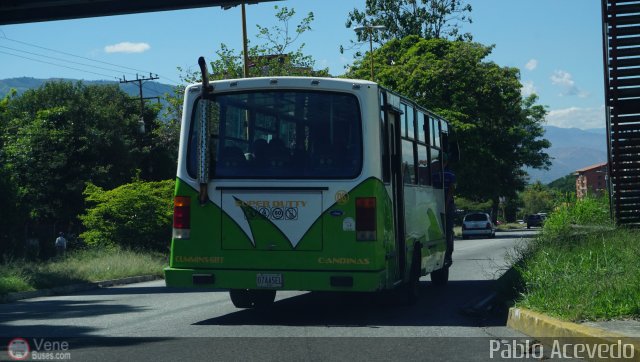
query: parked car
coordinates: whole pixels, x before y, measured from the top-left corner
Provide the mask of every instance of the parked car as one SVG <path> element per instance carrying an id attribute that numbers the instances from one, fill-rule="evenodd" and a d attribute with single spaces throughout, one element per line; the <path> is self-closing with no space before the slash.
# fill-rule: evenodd
<path id="1" fill-rule="evenodd" d="M 472 236 L 483 236 L 492 238 L 495 237 L 495 227 L 491 220 L 490 214 L 479 212 L 471 213 L 464 216 L 462 227 L 462 235 L 463 239 L 467 239 Z"/>
<path id="2" fill-rule="evenodd" d="M 527 229 L 529 229 L 532 227 L 540 227 L 544 224 L 545 216 L 540 214 L 532 214 L 527 217 L 526 221 L 527 225 Z"/>

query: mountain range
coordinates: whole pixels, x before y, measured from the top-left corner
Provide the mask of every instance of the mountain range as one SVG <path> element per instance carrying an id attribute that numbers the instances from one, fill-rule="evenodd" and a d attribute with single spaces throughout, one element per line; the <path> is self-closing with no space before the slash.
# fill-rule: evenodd
<path id="1" fill-rule="evenodd" d="M 578 169 L 607 160 L 606 137 L 605 128 L 601 128 L 584 130 L 576 128 L 561 128 L 553 126 L 544 126 L 545 136 L 553 145 L 546 151 L 552 158 L 552 165 L 549 170 L 526 169 L 530 176 L 530 182 L 540 181 L 546 184 L 572 173 Z M 41 79 L 25 77 L 0 80 L 0 98 L 4 97 L 12 88 L 16 89 L 19 95 L 29 89 L 37 88 L 48 81 L 56 80 L 79 81 L 74 79 Z M 166 93 L 173 93 L 173 86 L 153 81 L 148 81 L 143 84 L 144 97 L 162 96 Z M 136 83 L 120 83 L 120 88 L 131 96 L 137 97 L 140 93 Z M 118 84 L 114 81 L 82 81 L 86 84 Z"/>
<path id="2" fill-rule="evenodd" d="M 43 79 L 27 77 L 0 79 L 0 98 L 3 98 L 11 89 L 15 89 L 19 95 L 30 89 L 38 88 L 47 82 L 54 81 L 65 81 L 76 82 L 81 81 L 76 79 L 53 78 L 47 79 Z M 160 97 L 162 99 L 165 93 L 173 94 L 173 86 L 153 81 L 143 82 L 143 93 L 144 97 Z M 118 84 L 123 91 L 132 96 L 139 97 L 139 89 L 137 83 L 121 83 L 114 81 L 99 80 L 95 81 L 87 80 L 82 80 L 83 83 L 88 85 L 99 84 Z"/>
<path id="3" fill-rule="evenodd" d="M 541 181 L 544 185 L 574 172 L 578 169 L 602 162 L 606 162 L 607 156 L 606 128 L 602 128 L 582 130 L 577 128 L 561 128 L 553 126 L 544 126 L 545 132 L 544 138 L 548 139 L 551 143 L 551 147 L 545 151 L 552 157 L 552 165 L 549 170 L 544 170 L 526 169 L 530 176 L 530 182 Z"/>

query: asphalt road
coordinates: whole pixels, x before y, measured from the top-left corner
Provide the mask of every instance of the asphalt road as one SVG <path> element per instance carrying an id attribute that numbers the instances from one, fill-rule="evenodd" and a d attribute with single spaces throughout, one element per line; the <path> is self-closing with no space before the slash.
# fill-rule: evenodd
<path id="1" fill-rule="evenodd" d="M 38 298 L 0 305 L 0 334 L 3 348 L 11 338 L 24 337 L 33 348 L 38 336 L 49 342 L 69 342 L 68 352 L 72 360 L 110 361 L 115 360 L 331 360 L 489 360 L 491 344 L 498 340 L 523 340 L 524 336 L 506 327 L 506 313 L 491 313 L 478 316 L 463 313 L 464 308 L 487 296 L 491 291 L 492 284 L 509 266 L 508 255 L 513 248 L 523 244 L 534 231 L 500 232 L 495 239 L 457 240 L 449 285 L 439 288 L 431 285 L 428 276 L 422 279 L 421 297 L 415 306 L 396 305 L 370 295 L 287 292 L 279 292 L 276 303 L 266 310 L 239 310 L 232 305 L 226 291 L 166 288 L 163 280 L 95 290 L 67 296 Z"/>

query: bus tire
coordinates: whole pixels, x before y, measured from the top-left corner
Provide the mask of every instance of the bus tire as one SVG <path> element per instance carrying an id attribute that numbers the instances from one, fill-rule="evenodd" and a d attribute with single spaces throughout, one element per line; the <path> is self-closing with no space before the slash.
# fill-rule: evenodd
<path id="1" fill-rule="evenodd" d="M 420 247 L 415 247 L 414 249 L 411 268 L 409 281 L 407 283 L 404 287 L 405 289 L 405 293 L 406 301 L 408 305 L 412 305 L 416 303 L 419 297 L 420 291 L 420 286 L 421 260 L 421 251 Z"/>
<path id="2" fill-rule="evenodd" d="M 271 290 L 267 289 L 261 290 L 251 290 L 253 293 L 253 307 L 258 308 L 263 308 L 272 305 L 275 300 L 276 290 Z"/>
<path id="3" fill-rule="evenodd" d="M 433 271 L 430 274 L 431 279 L 432 283 L 436 286 L 443 286 L 447 284 L 449 277 L 449 268 L 447 267 L 443 267 L 443 268 Z"/>
<path id="4" fill-rule="evenodd" d="M 254 307 L 251 298 L 251 294 L 249 289 L 230 289 L 229 292 L 230 298 L 233 304 L 237 308 L 249 308 Z"/>
<path id="5" fill-rule="evenodd" d="M 232 289 L 229 291 L 231 300 L 235 307 L 240 308 L 260 308 L 269 306 L 274 302 L 276 294 L 276 290 L 259 289 L 261 290 L 251 289 Z"/>

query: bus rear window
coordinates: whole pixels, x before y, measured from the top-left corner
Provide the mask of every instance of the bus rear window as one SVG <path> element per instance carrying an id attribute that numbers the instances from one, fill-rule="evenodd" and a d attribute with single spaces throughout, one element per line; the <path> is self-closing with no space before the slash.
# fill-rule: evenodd
<path id="1" fill-rule="evenodd" d="M 211 106 L 212 123 L 211 148 L 212 153 L 211 178 L 354 178 L 359 175 L 362 165 L 362 131 L 359 102 L 354 95 L 342 93 L 298 91 L 264 91 L 258 92 L 218 94 Z M 196 176 L 198 128 L 195 121 L 201 116 L 197 110 L 192 118 L 187 167 L 191 177 Z"/>

